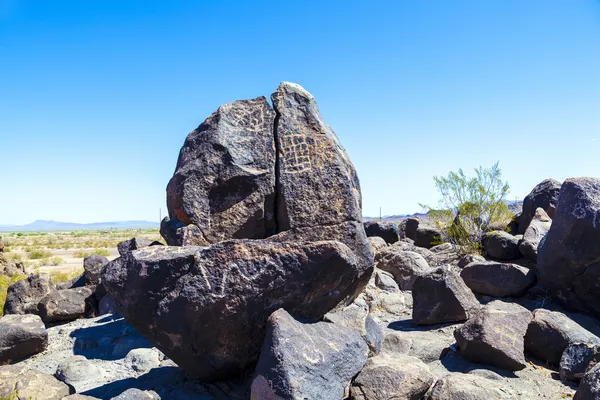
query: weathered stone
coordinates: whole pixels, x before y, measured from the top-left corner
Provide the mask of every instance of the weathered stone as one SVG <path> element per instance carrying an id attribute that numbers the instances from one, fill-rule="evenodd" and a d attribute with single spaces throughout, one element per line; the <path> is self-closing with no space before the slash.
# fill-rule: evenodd
<path id="1" fill-rule="evenodd" d="M 469 254 L 461 257 L 457 265 L 458 265 L 459 268 L 463 268 L 472 263 L 477 262 L 477 263 L 486 262 L 486 259 L 482 256 L 478 254 Z"/>
<path id="2" fill-rule="evenodd" d="M 117 248 L 120 255 L 122 256 L 129 252 L 140 249 L 144 247 L 159 245 L 163 245 L 161 242 L 143 238 L 134 237 L 134 238 L 123 241 L 117 244 Z"/>
<path id="3" fill-rule="evenodd" d="M 269 317 L 266 336 L 256 368 L 255 374 L 265 378 L 276 395 L 286 399 L 297 398 L 335 400 L 342 399 L 350 381 L 363 367 L 367 360 L 368 348 L 361 336 L 353 330 L 339 325 L 322 322 L 311 324 L 304 324 L 297 321 L 284 310 L 280 308 Z"/>
<path id="4" fill-rule="evenodd" d="M 361 335 L 369 347 L 371 354 L 380 354 L 383 340 L 383 332 L 381 328 L 371 316 L 368 310 L 353 304 L 339 310 L 330 312 L 324 316 L 324 321 L 340 325 L 354 330 Z"/>
<path id="5" fill-rule="evenodd" d="M 524 198 L 522 211 L 519 223 L 519 233 L 523 234 L 525 232 L 534 216 L 537 208 L 542 208 L 550 218 L 554 218 L 554 214 L 560 189 L 561 189 L 561 183 L 552 179 L 546 179 L 534 187 L 530 193 Z"/>
<path id="6" fill-rule="evenodd" d="M 439 229 L 434 226 L 426 224 L 420 223 L 417 229 L 415 234 L 414 241 L 415 246 L 426 248 L 431 248 L 436 245 L 440 244 L 441 240 L 441 234 Z"/>
<path id="7" fill-rule="evenodd" d="M 421 247 L 415 246 L 413 242 L 406 239 L 397 242 L 382 251 L 410 251 L 418 254 L 422 256 L 427 262 L 431 267 L 436 267 L 440 265 L 438 257 L 431 250 Z M 380 254 L 379 255 L 380 251 L 377 256 L 376 261 L 377 261 L 386 254 Z"/>
<path id="8" fill-rule="evenodd" d="M 8 288 L 7 293 L 6 301 L 4 305 L 4 314 L 39 314 L 38 308 L 38 304 L 41 299 L 47 295 L 56 291 L 55 287 L 48 274 L 29 275 L 26 279 L 16 282 Z"/>
<path id="9" fill-rule="evenodd" d="M 383 238 L 376 236 L 372 236 L 374 237 L 368 237 L 368 241 L 371 247 L 372 252 L 375 253 L 387 247 L 387 244 Z"/>
<path id="10" fill-rule="evenodd" d="M 504 369 L 514 371 L 523 369 L 526 365 L 524 354 L 524 337 L 533 315 L 526 309 L 520 305 L 498 301 L 493 301 L 482 308 L 461 327 L 455 330 L 454 334 L 463 357 L 473 362 L 495 366 Z"/>
<path id="11" fill-rule="evenodd" d="M 561 187 L 553 220 L 550 229 L 540 244 L 538 250 L 538 264 L 537 268 L 540 281 L 556 297 L 567 307 L 593 311 L 600 316 L 600 291 L 596 290 L 600 282 L 600 178 L 572 178 L 565 181 Z"/>
<path id="12" fill-rule="evenodd" d="M 130 351 L 125 358 L 125 363 L 131 365 L 133 370 L 140 372 L 144 372 L 160 366 L 160 354 L 157 349 L 149 348 L 138 348 Z"/>
<path id="13" fill-rule="evenodd" d="M 517 400 L 516 396 L 504 389 L 503 384 L 499 382 L 472 374 L 454 373 L 450 373 L 437 381 L 430 393 L 426 396 L 425 400 Z"/>
<path id="14" fill-rule="evenodd" d="M 70 394 L 69 386 L 59 381 L 49 374 L 45 374 L 34 370 L 30 370 L 17 364 L 17 365 L 0 366 L 0 398 L 21 400 L 30 399 L 59 400 Z M 16 394 L 18 397 L 12 397 Z"/>
<path id="15" fill-rule="evenodd" d="M 291 243 L 246 240 L 226 242 L 206 248 L 189 246 L 185 247 L 154 246 L 135 251 L 113 261 L 104 267 L 102 280 L 109 293 L 121 306 L 120 311 L 134 327 L 181 367 L 193 376 L 206 380 L 222 379 L 237 374 L 256 359 L 264 336 L 266 320 L 275 309 L 282 307 L 300 318 L 317 321 L 355 290 L 354 284 L 364 272 L 358 264 L 357 259 L 347 246 L 337 242 Z"/>
<path id="16" fill-rule="evenodd" d="M 408 251 L 401 251 L 391 248 L 378 253 L 376 267 L 391 273 L 401 290 L 411 290 L 414 283 L 418 276 L 425 275 L 433 270 L 422 256 L 414 252 Z"/>
<path id="17" fill-rule="evenodd" d="M 152 391 L 146 391 L 135 388 L 130 388 L 132 389 L 128 389 L 119 395 L 110 399 L 111 400 L 161 400 L 161 398 L 156 392 Z"/>
<path id="18" fill-rule="evenodd" d="M 574 400 L 596 400 L 600 399 L 600 363 L 597 364 L 590 370 L 585 374 L 573 399 Z"/>
<path id="19" fill-rule="evenodd" d="M 223 105 L 187 137 L 179 155 L 176 170 L 167 188 L 167 205 L 169 212 L 168 222 L 171 232 L 166 227 L 160 231 L 170 245 L 207 244 L 234 238 L 263 238 L 276 231 L 273 216 L 273 206 L 275 199 L 275 147 L 273 133 L 275 114 L 264 97 L 254 99 L 237 101 Z M 188 225 L 196 226 L 191 235 L 180 234 L 176 231 Z"/>
<path id="20" fill-rule="evenodd" d="M 333 130 L 323 121 L 314 97 L 300 86 L 292 83 L 282 82 L 271 98 L 277 115 L 276 119 L 275 136 L 278 156 L 277 161 L 278 178 L 277 197 L 277 219 L 278 231 L 318 226 L 339 224 L 348 221 L 362 221 L 360 187 L 355 169 Z"/>
<path id="21" fill-rule="evenodd" d="M 84 267 L 84 271 L 85 281 L 86 285 L 91 286 L 97 286 L 100 282 L 100 278 L 102 267 L 108 263 L 108 259 L 106 257 L 98 255 L 92 255 L 85 258 L 83 263 Z"/>
<path id="22" fill-rule="evenodd" d="M 39 314 L 44 322 L 67 321 L 73 320 L 84 316 L 86 311 L 86 300 L 92 295 L 92 291 L 87 287 L 79 287 L 81 288 L 67 289 L 53 292 L 41 299 L 38 306 Z"/>
<path id="23" fill-rule="evenodd" d="M 385 336 L 382 347 L 382 354 L 391 356 L 403 354 L 415 357 L 426 363 L 429 363 L 440 359 L 454 342 L 453 338 L 440 334 L 436 331 L 401 331 L 399 332 L 391 332 Z"/>
<path id="24" fill-rule="evenodd" d="M 58 380 L 74 388 L 76 392 L 80 392 L 89 388 L 91 382 L 102 378 L 102 372 L 98 367 L 85 357 L 80 355 L 75 355 L 63 361 L 59 364 L 54 375 Z"/>
<path id="25" fill-rule="evenodd" d="M 0 319 L 0 365 L 16 362 L 42 351 L 47 347 L 48 341 L 48 335 L 44 325 L 39 316 L 35 315 L 6 315 Z"/>
<path id="26" fill-rule="evenodd" d="M 461 278 L 454 270 L 446 267 L 440 267 L 426 275 L 417 277 L 412 287 L 413 303 L 413 311 L 412 316 L 414 324 L 421 325 L 462 321 L 467 320 L 480 305 L 474 295 Z"/>
<path id="27" fill-rule="evenodd" d="M 380 356 L 369 359 L 362 370 L 352 383 L 350 392 L 352 400 L 420 400 L 433 383 L 433 376 L 426 364 L 416 358 L 408 356 L 397 356 L 393 357 Z"/>
<path id="28" fill-rule="evenodd" d="M 410 217 L 412 218 L 407 218 L 405 224 L 405 233 L 406 237 L 410 239 L 415 240 L 417 230 L 420 222 L 418 218 Z"/>
<path id="29" fill-rule="evenodd" d="M 574 381 L 576 382 L 580 381 L 588 370 L 600 361 L 600 345 L 596 345 L 588 343 L 573 343 L 568 345 L 561 356 L 560 365 L 560 376 L 561 380 Z"/>
<path id="30" fill-rule="evenodd" d="M 375 280 L 374 281 L 376 287 L 384 291 L 394 293 L 400 290 L 398 285 L 394 279 L 392 274 L 375 268 L 374 276 Z"/>
<path id="31" fill-rule="evenodd" d="M 520 257 L 519 246 L 519 239 L 505 231 L 493 231 L 484 234 L 482 240 L 483 248 L 489 257 L 500 260 L 507 260 L 507 261 L 516 259 Z"/>
<path id="32" fill-rule="evenodd" d="M 400 237 L 398 226 L 394 223 L 388 222 L 383 222 L 369 221 L 364 223 L 365 231 L 368 237 L 379 237 L 385 240 L 385 243 L 392 244 L 398 241 Z"/>
<path id="33" fill-rule="evenodd" d="M 596 336 L 562 313 L 550 311 L 545 309 L 536 309 L 533 313 L 533 318 L 528 328 L 525 338 L 525 349 L 539 359 L 549 364 L 558 366 L 563 352 L 569 344 L 577 343 L 600 344 L 600 338 Z"/>
<path id="34" fill-rule="evenodd" d="M 514 264 L 486 261 L 472 263 L 463 268 L 460 275 L 468 287 L 475 293 L 497 297 L 507 297 L 511 296 L 516 297 L 522 296 L 531 287 L 538 281 L 535 272 L 524 267 Z"/>
<path id="35" fill-rule="evenodd" d="M 550 218 L 542 208 L 538 208 L 529 226 L 526 230 L 522 239 L 519 245 L 519 249 L 522 255 L 533 262 L 537 261 L 538 248 L 539 244 L 551 227 L 552 221 Z"/>

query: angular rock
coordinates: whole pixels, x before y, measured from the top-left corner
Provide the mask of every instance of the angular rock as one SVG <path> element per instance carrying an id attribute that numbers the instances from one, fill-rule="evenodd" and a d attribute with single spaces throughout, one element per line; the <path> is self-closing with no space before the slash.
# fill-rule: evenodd
<path id="1" fill-rule="evenodd" d="M 367 360 L 368 348 L 361 336 L 353 330 L 339 325 L 322 322 L 311 324 L 304 324 L 297 321 L 284 310 L 280 308 L 270 316 L 268 322 L 267 333 L 256 368 L 255 375 L 264 377 L 275 394 L 285 399 L 298 398 L 330 400 L 343 398 L 345 391 L 351 380 L 363 367 Z"/>
<path id="2" fill-rule="evenodd" d="M 542 239 L 550 229 L 552 222 L 550 218 L 542 208 L 538 208 L 528 228 L 527 228 L 519 245 L 519 249 L 522 255 L 533 262 L 537 262 L 538 246 Z"/>
<path id="3" fill-rule="evenodd" d="M 414 252 L 408 251 L 400 251 L 391 248 L 383 251 L 378 254 L 376 267 L 390 273 L 394 278 L 401 290 L 410 290 L 418 276 L 423 276 L 433 270 L 422 256 Z"/>
<path id="4" fill-rule="evenodd" d="M 383 222 L 369 221 L 364 223 L 365 231 L 368 237 L 379 237 L 385 240 L 385 243 L 392 244 L 398 241 L 400 237 L 400 233 L 398 227 L 395 223 Z"/>
<path id="5" fill-rule="evenodd" d="M 562 355 L 564 351 L 570 344 L 575 343 L 600 344 L 600 338 L 588 331 L 564 314 L 559 312 L 550 311 L 545 309 L 536 309 L 533 313 L 533 318 L 528 328 L 525 338 L 525 349 L 540 360 L 552 365 L 558 366 Z"/>
<path id="6" fill-rule="evenodd" d="M 414 241 L 415 246 L 426 248 L 431 248 L 436 245 L 440 244 L 441 240 L 441 233 L 439 229 L 431 225 L 426 225 L 421 223 L 417 229 L 415 234 Z"/>
<path id="7" fill-rule="evenodd" d="M 410 251 L 418 254 L 422 256 L 427 262 L 431 267 L 436 267 L 440 265 L 438 257 L 431 250 L 421 247 L 415 246 L 413 242 L 407 239 L 399 241 L 385 249 L 382 251 Z M 379 254 L 378 252 L 376 260 L 377 261 L 386 254 Z"/>
<path id="8" fill-rule="evenodd" d="M 598 400 L 600 397 L 600 364 L 596 364 L 592 369 L 585 374 L 572 400 Z"/>
<path id="9" fill-rule="evenodd" d="M 85 357 L 80 355 L 75 355 L 62 361 L 58 366 L 54 376 L 60 381 L 74 388 L 76 392 L 81 392 L 87 389 L 96 381 L 102 377 L 102 371 L 97 366 Z"/>
<path id="10" fill-rule="evenodd" d="M 412 218 L 407 218 L 405 224 L 405 233 L 406 237 L 410 239 L 415 240 L 417 230 L 420 222 L 418 218 L 410 217 Z"/>
<path id="11" fill-rule="evenodd" d="M 387 292 L 395 293 L 400 291 L 399 287 L 394 279 L 392 274 L 386 272 L 375 268 L 374 276 L 375 280 L 374 282 L 377 288 Z"/>
<path id="12" fill-rule="evenodd" d="M 379 356 L 369 359 L 362 370 L 352 383 L 350 394 L 352 400 L 386 400 L 395 399 L 420 400 L 433 383 L 433 376 L 426 364 L 416 358 L 408 356 L 398 356 L 392 357 Z"/>
<path id="13" fill-rule="evenodd" d="M 129 252 L 140 249 L 144 247 L 159 245 L 164 245 L 160 242 L 151 240 L 150 239 L 134 237 L 134 238 L 123 241 L 117 244 L 117 248 L 120 255 L 122 256 Z"/>
<path id="14" fill-rule="evenodd" d="M 442 358 L 454 341 L 452 338 L 449 338 L 435 331 L 401 331 L 399 332 L 391 332 L 385 336 L 382 347 L 382 354 L 392 356 L 402 354 L 415 357 L 426 363 L 433 362 Z"/>
<path id="15" fill-rule="evenodd" d="M 538 281 L 534 271 L 518 265 L 517 264 L 501 263 L 490 261 L 472 263 L 463 268 L 460 275 L 468 287 L 475 293 L 497 297 L 520 297 Z"/>
<path id="16" fill-rule="evenodd" d="M 572 178 L 565 181 L 561 187 L 551 227 L 539 246 L 538 251 L 538 264 L 537 269 L 540 281 L 557 298 L 567 307 L 585 310 L 591 310 L 600 316 L 600 291 L 596 290 L 600 282 L 600 178 Z"/>
<path id="17" fill-rule="evenodd" d="M 387 247 L 387 244 L 383 238 L 376 236 L 372 236 L 374 237 L 368 237 L 368 241 L 371 247 L 373 253 L 375 253 Z"/>
<path id="18" fill-rule="evenodd" d="M 498 301 L 493 301 L 482 308 L 462 326 L 455 330 L 454 334 L 462 356 L 468 360 L 476 363 L 485 364 L 512 371 L 516 371 L 525 368 L 526 364 L 524 356 L 524 337 L 532 317 L 531 312 L 517 304 Z"/>
<path id="19" fill-rule="evenodd" d="M 518 238 L 504 231 L 493 231 L 484 234 L 482 240 L 483 247 L 488 256 L 495 259 L 508 261 L 516 259 L 520 257 L 519 246 L 519 242 Z"/>
<path id="20" fill-rule="evenodd" d="M 361 279 L 364 272 L 358 264 L 357 259 L 347 246 L 337 242 L 291 243 L 246 240 L 226 242 L 206 248 L 190 246 L 184 247 L 152 246 L 130 253 L 109 263 L 103 270 L 102 280 L 109 293 L 121 306 L 119 310 L 133 326 L 165 354 L 191 375 L 207 381 L 226 378 L 235 375 L 256 360 L 264 337 L 266 320 L 275 309 L 282 307 L 300 318 L 316 322 L 357 288 L 352 283 Z"/>
<path id="21" fill-rule="evenodd" d="M 38 315 L 6 315 L 0 319 L 0 365 L 16 362 L 38 353 L 46 349 L 48 342 L 48 334 L 42 321 Z"/>
<path id="22" fill-rule="evenodd" d="M 138 348 L 130 351 L 126 356 L 124 361 L 129 365 L 131 365 L 133 370 L 140 372 L 144 372 L 160 366 L 160 354 L 157 349 L 149 348 Z"/>
<path id="23" fill-rule="evenodd" d="M 41 299 L 51 293 L 55 293 L 56 289 L 48 274 L 29 275 L 26 279 L 19 281 L 10 286 L 7 291 L 6 301 L 4 305 L 4 314 L 39 314 L 38 308 L 38 304 Z"/>
<path id="24" fill-rule="evenodd" d="M 202 244 L 206 245 L 234 238 L 263 238 L 275 231 L 275 222 L 273 218 L 273 206 L 275 199 L 275 148 L 273 132 L 275 114 L 264 97 L 254 99 L 237 101 L 223 105 L 187 137 L 180 153 L 175 172 L 167 187 L 167 203 L 169 217 L 160 228 L 168 245 Z M 194 227 L 185 229 L 189 224 Z M 185 232 L 178 232 L 183 227 Z"/>
<path id="25" fill-rule="evenodd" d="M 383 340 L 383 333 L 382 329 L 378 324 L 371 316 L 367 310 L 356 305 L 352 304 L 343 309 L 334 311 L 329 313 L 324 316 L 324 321 L 340 325 L 354 330 L 360 334 L 367 344 L 371 353 L 376 355 L 380 353 Z"/>
<path id="26" fill-rule="evenodd" d="M 516 400 L 518 397 L 507 391 L 502 383 L 472 374 L 454 373 L 450 373 L 437 381 L 431 391 L 424 399 L 429 400 Z"/>
<path id="27" fill-rule="evenodd" d="M 79 287 L 81 288 L 67 289 L 53 292 L 41 299 L 38 306 L 39 314 L 44 322 L 66 321 L 70 321 L 84 316 L 86 311 L 86 301 L 92 295 L 92 291 L 87 287 Z"/>
<path id="28" fill-rule="evenodd" d="M 561 357 L 560 364 L 560 379 L 562 380 L 578 382 L 581 380 L 587 371 L 600 361 L 600 345 L 596 345 L 587 343 L 572 343 L 565 349 Z"/>
<path id="29" fill-rule="evenodd" d="M 467 266 L 467 265 L 475 262 L 479 263 L 486 262 L 486 259 L 482 256 L 478 254 L 469 254 L 461 257 L 457 265 L 458 265 L 459 268 L 463 268 Z"/>
<path id="30" fill-rule="evenodd" d="M 412 287 L 413 303 L 413 310 L 412 314 L 413 322 L 418 325 L 424 325 L 451 322 L 465 321 L 481 306 L 472 292 L 466 285 L 460 276 L 452 269 L 445 267 L 440 267 L 426 275 L 417 277 Z"/>
<path id="31" fill-rule="evenodd" d="M 348 221 L 362 222 L 360 187 L 355 169 L 333 130 L 323 121 L 314 97 L 299 85 L 283 81 L 271 97 L 277 115 L 276 119 L 275 136 L 278 158 L 277 156 L 278 185 L 277 190 L 277 219 L 278 231 L 318 226 L 339 224 Z"/>
<path id="32" fill-rule="evenodd" d="M 54 378 L 53 376 L 39 372 L 35 370 L 30 370 L 17 364 L 17 365 L 0 366 L 0 398 L 11 399 L 15 399 L 14 394 L 18 394 L 18 399 L 31 399 L 60 400 L 69 395 L 70 391 L 68 386 Z"/>
<path id="33" fill-rule="evenodd" d="M 100 276 L 102 268 L 105 265 L 109 262 L 107 258 L 103 256 L 97 255 L 90 255 L 92 256 L 85 257 L 83 262 L 84 268 L 85 284 L 89 286 L 97 286 L 100 282 Z"/>
<path id="34" fill-rule="evenodd" d="M 546 179 L 534 187 L 530 193 L 525 198 L 523 202 L 522 211 L 519 223 L 519 233 L 523 234 L 525 232 L 534 216 L 537 208 L 542 208 L 550 218 L 554 218 L 554 213 L 560 189 L 561 189 L 561 183 L 552 179 Z"/>

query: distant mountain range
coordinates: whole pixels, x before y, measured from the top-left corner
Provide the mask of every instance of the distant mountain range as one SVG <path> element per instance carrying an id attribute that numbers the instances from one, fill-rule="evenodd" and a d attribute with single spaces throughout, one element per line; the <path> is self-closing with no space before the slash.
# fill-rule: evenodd
<path id="1" fill-rule="evenodd" d="M 0 232 L 26 232 L 49 231 L 71 231 L 94 230 L 105 230 L 114 229 L 118 230 L 135 229 L 159 229 L 159 223 L 146 221 L 122 221 L 102 222 L 82 224 L 78 223 L 64 222 L 49 220 L 37 220 L 29 224 L 23 225 L 0 225 Z"/>

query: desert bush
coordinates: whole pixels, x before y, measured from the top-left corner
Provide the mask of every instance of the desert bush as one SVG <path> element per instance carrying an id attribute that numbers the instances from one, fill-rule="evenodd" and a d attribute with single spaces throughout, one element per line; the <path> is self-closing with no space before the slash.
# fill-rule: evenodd
<path id="1" fill-rule="evenodd" d="M 63 258 L 58 256 L 53 256 L 55 257 L 47 257 L 40 260 L 39 265 L 44 266 L 56 266 L 60 265 L 64 263 L 64 259 Z"/>
<path id="2" fill-rule="evenodd" d="M 490 168 L 478 167 L 475 171 L 475 176 L 467 177 L 461 168 L 456 172 L 451 172 L 445 177 L 434 177 L 435 185 L 441 196 L 437 209 L 425 206 L 434 222 L 442 234 L 442 241 L 451 243 L 459 253 L 481 253 L 481 240 L 484 233 L 490 230 L 491 226 L 506 226 L 513 216 L 506 204 L 506 198 L 509 191 L 509 184 L 501 180 L 501 172 L 498 161 Z"/>
<path id="3" fill-rule="evenodd" d="M 89 256 L 91 254 L 88 252 L 86 252 L 82 250 L 78 250 L 74 252 L 73 255 L 74 258 L 84 258 Z"/>
<path id="4" fill-rule="evenodd" d="M 37 248 L 31 248 L 27 250 L 29 260 L 30 259 L 39 259 L 48 258 L 52 256 L 52 253 L 46 250 L 41 249 Z"/>
<path id="5" fill-rule="evenodd" d="M 84 272 L 83 269 L 76 269 L 78 270 L 74 270 L 67 272 L 63 272 L 59 271 L 50 273 L 50 277 L 52 281 L 55 285 L 57 284 L 66 282 L 80 276 Z"/>
<path id="6" fill-rule="evenodd" d="M 98 249 L 94 249 L 94 252 L 93 250 L 92 254 L 97 255 L 108 257 L 110 255 L 109 250 L 102 248 L 96 248 Z"/>

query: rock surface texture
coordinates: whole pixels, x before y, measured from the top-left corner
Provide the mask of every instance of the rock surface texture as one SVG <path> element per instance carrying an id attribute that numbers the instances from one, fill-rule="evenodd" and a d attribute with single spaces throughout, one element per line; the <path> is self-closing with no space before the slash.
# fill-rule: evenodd
<path id="1" fill-rule="evenodd" d="M 527 290 L 535 284 L 537 280 L 535 272 L 524 267 L 515 264 L 492 262 L 494 261 L 485 261 L 483 262 L 474 262 L 464 267 L 461 272 L 460 275 L 470 289 L 474 292 L 480 294 L 498 297 L 519 296 L 523 295 Z"/>
<path id="2" fill-rule="evenodd" d="M 386 244 L 392 244 L 396 242 L 400 239 L 400 233 L 398 227 L 395 223 L 388 223 L 372 221 L 364 222 L 365 231 L 368 237 L 379 237 L 385 240 Z"/>
<path id="3" fill-rule="evenodd" d="M 57 291 L 48 274 L 37 274 L 29 276 L 25 279 L 15 283 L 8 288 L 7 292 L 6 301 L 4 305 L 4 314 L 39 314 L 38 307 L 39 301 L 50 293 Z"/>
<path id="4" fill-rule="evenodd" d="M 552 179 L 547 179 L 535 186 L 532 190 L 525 198 L 523 202 L 522 211 L 519 223 L 519 233 L 524 234 L 534 216 L 537 208 L 542 208 L 550 218 L 554 218 L 554 214 L 560 189 L 561 189 L 561 183 Z"/>
<path id="5" fill-rule="evenodd" d="M 48 335 L 44 325 L 39 316 L 35 315 L 8 315 L 0 318 L 0 365 L 6 364 L 19 361 L 27 357 L 42 351 L 47 347 L 48 341 Z"/>
<path id="6" fill-rule="evenodd" d="M 256 369 L 255 374 L 266 379 L 274 394 L 284 399 L 310 399 L 337 400 L 342 398 L 353 376 L 360 372 L 367 360 L 368 350 L 367 345 L 359 334 L 351 329 L 324 322 L 312 324 L 302 324 L 289 315 L 284 309 L 273 312 L 268 321 L 267 333 Z"/>
<path id="7" fill-rule="evenodd" d="M 561 187 L 551 227 L 538 249 L 538 273 L 541 283 L 551 290 L 553 295 L 569 307 L 592 311 L 600 316 L 600 291 L 596 290 L 600 282 L 600 179 L 594 178 L 572 178 L 565 181 Z"/>
<path id="8" fill-rule="evenodd" d="M 552 220 L 542 208 L 538 208 L 529 226 L 525 231 L 523 238 L 519 245 L 519 249 L 522 255 L 533 262 L 537 262 L 538 249 L 539 244 L 550 228 L 552 223 Z"/>
<path id="9" fill-rule="evenodd" d="M 483 247 L 488 256 L 494 259 L 507 261 L 514 260 L 520 257 L 519 246 L 519 240 L 514 236 L 504 231 L 493 231 L 484 234 L 482 240 Z"/>

